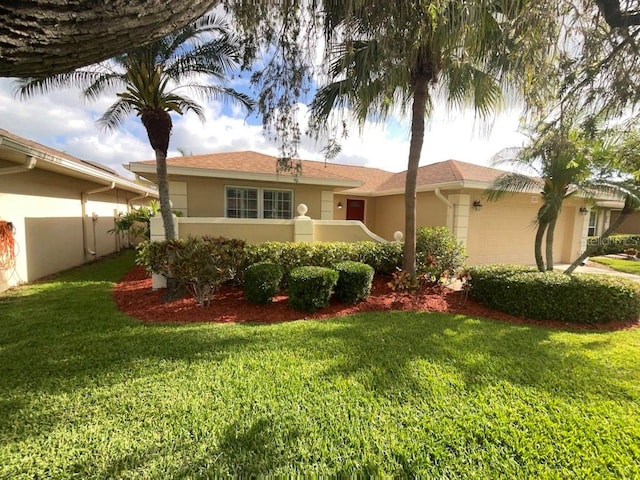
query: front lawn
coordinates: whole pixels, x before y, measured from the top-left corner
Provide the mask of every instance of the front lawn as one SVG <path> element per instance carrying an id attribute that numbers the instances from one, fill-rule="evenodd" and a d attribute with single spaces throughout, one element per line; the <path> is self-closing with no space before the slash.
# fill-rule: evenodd
<path id="1" fill-rule="evenodd" d="M 389 475 L 446 478 L 640 478 L 640 330 L 576 333 L 451 315 L 401 312 L 372 313 L 326 321 L 301 321 L 269 325 L 228 324 L 144 325 L 118 312 L 109 295 L 114 282 L 133 264 L 131 254 L 65 274 L 57 279 L 0 295 L 0 478 L 193 478 L 227 476 Z"/>
<path id="2" fill-rule="evenodd" d="M 606 265 L 615 270 L 622 272 L 638 275 L 640 275 L 640 260 L 634 259 L 622 259 L 607 257 L 595 257 L 588 259 L 591 261 L 605 265 Z"/>

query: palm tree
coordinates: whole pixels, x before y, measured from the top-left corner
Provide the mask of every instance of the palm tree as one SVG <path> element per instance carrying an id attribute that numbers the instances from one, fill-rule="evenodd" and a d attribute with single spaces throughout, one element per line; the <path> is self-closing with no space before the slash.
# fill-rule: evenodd
<path id="1" fill-rule="evenodd" d="M 41 79 L 30 78 L 18 80 L 17 93 L 24 98 L 39 92 L 45 92 L 64 87 L 72 86 L 82 88 L 85 98 L 95 100 L 107 91 L 118 89 L 118 100 L 110 106 L 98 121 L 98 125 L 106 129 L 115 129 L 121 126 L 129 115 L 135 112 L 140 118 L 145 128 L 156 158 L 160 207 L 167 239 L 175 238 L 168 188 L 166 159 L 172 125 L 171 112 L 181 114 L 190 110 L 204 120 L 204 111 L 198 103 L 177 91 L 183 85 L 209 99 L 231 100 L 251 110 L 254 104 L 249 97 L 230 88 L 214 84 L 186 81 L 203 75 L 219 83 L 224 83 L 228 74 L 238 68 L 242 59 L 238 39 L 230 33 L 226 23 L 216 15 L 206 15 L 198 20 L 148 45 L 117 56 L 108 61 L 86 68 Z"/>
<path id="2" fill-rule="evenodd" d="M 555 226 L 565 199 L 578 193 L 589 200 L 602 193 L 618 196 L 625 199 L 624 217 L 631 212 L 631 207 L 637 202 L 637 196 L 628 180 L 616 181 L 615 158 L 615 145 L 607 145 L 604 141 L 591 139 L 578 130 L 563 127 L 555 128 L 540 124 L 536 139 L 527 147 L 519 150 L 514 157 L 502 153 L 498 154 L 496 164 L 509 161 L 517 168 L 524 168 L 534 172 L 532 176 L 517 172 L 508 172 L 498 177 L 490 188 L 485 191 L 485 198 L 490 201 L 495 201 L 509 194 L 513 194 L 525 191 L 539 191 L 543 201 L 534 220 L 537 227 L 534 244 L 534 255 L 538 271 L 552 271 L 554 266 L 553 251 Z M 545 256 L 543 257 L 543 238 L 545 242 Z"/>
<path id="3" fill-rule="evenodd" d="M 364 2 L 336 2 L 326 1 L 328 44 L 334 45 L 329 54 L 328 84 L 318 91 L 312 103 L 312 124 L 328 129 L 331 114 L 337 109 L 347 110 L 362 127 L 367 119 L 383 120 L 397 110 L 410 111 L 411 128 L 405 189 L 405 223 L 404 270 L 415 276 L 416 192 L 416 177 L 424 141 L 425 119 L 430 115 L 434 92 L 443 90 L 449 103 L 459 106 L 470 102 L 481 117 L 486 117 L 500 106 L 502 100 L 501 75 L 524 66 L 510 61 L 506 55 L 516 35 L 507 38 L 508 27 L 526 2 L 513 2 L 513 8 L 500 10 L 502 2 L 380 2 L 373 8 Z"/>
<path id="4" fill-rule="evenodd" d="M 516 172 L 510 172 L 499 176 L 485 193 L 487 200 L 496 201 L 508 193 L 515 193 L 525 191 L 540 191 L 543 200 L 535 219 L 537 227 L 534 245 L 534 251 L 537 268 L 541 271 L 553 270 L 553 247 L 555 227 L 564 199 L 580 191 L 588 192 L 582 187 L 591 174 L 591 162 L 581 149 L 577 132 L 573 130 L 566 132 L 562 129 L 556 130 L 549 129 L 528 147 L 521 150 L 511 161 L 518 167 L 524 167 L 535 172 L 536 176 L 530 176 Z M 546 266 L 542 251 L 542 243 L 546 233 Z"/>

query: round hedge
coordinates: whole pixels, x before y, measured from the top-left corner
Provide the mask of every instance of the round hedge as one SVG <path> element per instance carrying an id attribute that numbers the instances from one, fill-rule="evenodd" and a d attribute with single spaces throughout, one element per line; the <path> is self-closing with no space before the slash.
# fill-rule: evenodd
<path id="1" fill-rule="evenodd" d="M 293 308 L 303 311 L 312 311 L 324 307 L 328 304 L 339 275 L 337 271 L 326 267 L 308 266 L 296 267 L 291 271 L 288 291 L 289 295 L 289 302 Z"/>
<path id="2" fill-rule="evenodd" d="M 370 293 L 375 270 L 370 266 L 361 262 L 349 261 L 345 261 L 336 264 L 334 268 L 339 275 L 335 290 L 336 297 L 343 303 L 354 304 L 367 298 Z"/>
<path id="3" fill-rule="evenodd" d="M 266 304 L 271 302 L 272 297 L 276 295 L 280 289 L 280 285 L 283 275 L 283 270 L 279 265 L 269 262 L 260 262 L 249 266 L 245 271 L 244 278 L 244 290 L 247 300 L 255 304 Z"/>
<path id="4" fill-rule="evenodd" d="M 575 274 L 570 276 L 559 272 L 539 272 L 533 268 L 508 265 L 492 265 L 471 268 L 471 296 L 484 305 L 506 313 L 533 319 L 551 320 L 575 323 L 593 324 L 637 319 L 640 315 L 640 284 L 626 279 L 610 275 Z"/>

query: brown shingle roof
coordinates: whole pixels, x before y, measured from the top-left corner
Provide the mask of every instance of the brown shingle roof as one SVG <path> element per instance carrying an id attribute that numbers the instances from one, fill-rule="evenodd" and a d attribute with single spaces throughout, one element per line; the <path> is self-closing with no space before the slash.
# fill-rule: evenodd
<path id="1" fill-rule="evenodd" d="M 345 165 L 328 162 L 302 160 L 302 177 L 317 179 L 329 179 L 352 180 L 363 182 L 360 186 L 348 190 L 353 194 L 374 194 L 389 191 L 403 190 L 405 185 L 406 172 L 395 173 L 380 169 L 361 166 Z M 250 151 L 240 151 L 178 157 L 166 159 L 168 166 L 222 171 L 263 174 L 275 174 L 277 157 Z M 491 183 L 504 171 L 454 160 L 447 160 L 418 168 L 417 185 L 422 187 L 457 182 L 470 182 Z M 131 163 L 135 172 L 135 163 L 154 164 L 155 160 Z"/>
<path id="2" fill-rule="evenodd" d="M 458 182 L 470 182 L 491 183 L 504 172 L 496 169 L 454 160 L 449 160 L 423 166 L 418 168 L 417 179 L 417 186 L 424 186 L 435 185 Z M 404 189 L 406 176 L 406 171 L 393 175 L 377 187 L 376 191 L 380 192 Z"/>

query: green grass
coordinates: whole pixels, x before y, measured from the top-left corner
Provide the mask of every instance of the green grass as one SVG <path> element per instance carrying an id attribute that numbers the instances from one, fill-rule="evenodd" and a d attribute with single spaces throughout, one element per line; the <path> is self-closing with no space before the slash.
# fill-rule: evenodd
<path id="1" fill-rule="evenodd" d="M 365 314 L 329 321 L 302 321 L 271 325 L 144 325 L 118 312 L 109 297 L 113 283 L 132 263 L 131 255 L 76 270 L 49 282 L 26 287 L 0 297 L 0 478 L 202 478 L 222 476 L 356 475 L 409 476 L 448 478 L 640 478 L 640 330 L 600 333 L 576 333 L 441 314 L 390 312 Z"/>
<path id="2" fill-rule="evenodd" d="M 589 259 L 594 262 L 609 266 L 611 268 L 618 271 L 633 274 L 640 275 L 640 260 L 633 260 L 621 259 L 606 257 L 594 257 Z"/>

